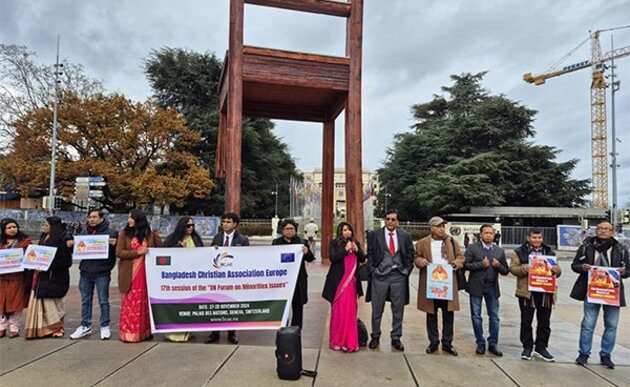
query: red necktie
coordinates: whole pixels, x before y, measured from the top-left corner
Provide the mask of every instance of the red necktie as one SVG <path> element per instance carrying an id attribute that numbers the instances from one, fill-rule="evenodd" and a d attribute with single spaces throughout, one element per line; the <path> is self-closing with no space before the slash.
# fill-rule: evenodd
<path id="1" fill-rule="evenodd" d="M 226 235 L 225 242 L 224 241 L 224 246 L 228 246 L 229 247 L 230 245 L 229 240 L 229 236 Z"/>
<path id="2" fill-rule="evenodd" d="M 394 233 L 393 232 L 389 232 L 389 247 L 390 253 L 393 257 L 395 255 L 396 251 L 395 245 L 393 237 Z"/>

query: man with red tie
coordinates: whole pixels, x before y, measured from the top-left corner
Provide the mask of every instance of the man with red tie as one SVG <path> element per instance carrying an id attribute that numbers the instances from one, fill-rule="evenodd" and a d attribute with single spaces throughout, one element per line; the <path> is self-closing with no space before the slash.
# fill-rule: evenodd
<path id="1" fill-rule="evenodd" d="M 391 344 L 395 350 L 404 351 L 404 346 L 401 341 L 404 306 L 409 303 L 409 276 L 413 270 L 414 248 L 410 234 L 398 228 L 398 213 L 394 210 L 388 210 L 385 216 L 385 227 L 381 229 L 370 231 L 368 235 L 367 248 L 367 262 L 370 274 L 366 296 L 366 302 L 372 302 L 372 329 L 371 340 L 369 344 L 369 349 L 378 349 L 381 332 L 380 325 L 386 301 L 390 301 L 392 312 L 392 330 L 390 334 Z"/>
<path id="2" fill-rule="evenodd" d="M 223 231 L 214 236 L 211 246 L 250 246 L 248 237 L 240 233 L 237 228 L 240 222 L 239 216 L 235 213 L 224 213 L 221 217 L 221 230 Z M 205 343 L 213 343 L 219 340 L 220 336 L 219 331 L 212 331 Z M 235 331 L 231 329 L 228 333 L 228 341 L 233 344 L 238 344 L 238 339 Z"/>

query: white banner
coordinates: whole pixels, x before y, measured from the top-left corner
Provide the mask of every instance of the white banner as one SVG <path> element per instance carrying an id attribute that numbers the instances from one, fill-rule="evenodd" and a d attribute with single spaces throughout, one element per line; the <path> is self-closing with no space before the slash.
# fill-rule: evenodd
<path id="1" fill-rule="evenodd" d="M 292 298 L 302 258 L 302 245 L 278 246 L 177 248 L 150 248 L 145 261 L 150 305 L 152 331 L 156 333 L 186 331 L 277 329 L 286 325 L 290 311 Z"/>
<path id="2" fill-rule="evenodd" d="M 12 249 L 0 249 L 0 274 L 4 274 L 18 272 L 23 272 L 22 263 L 24 251 L 22 248 L 14 248 Z"/>
<path id="3" fill-rule="evenodd" d="M 78 235 L 74 236 L 73 258 L 76 259 L 86 260 L 99 259 L 107 259 L 109 256 L 109 235 Z"/>
<path id="4" fill-rule="evenodd" d="M 57 249 L 56 247 L 43 246 L 30 244 L 24 254 L 22 265 L 22 269 L 30 269 L 34 270 L 47 271 L 51 264 L 55 256 Z"/>

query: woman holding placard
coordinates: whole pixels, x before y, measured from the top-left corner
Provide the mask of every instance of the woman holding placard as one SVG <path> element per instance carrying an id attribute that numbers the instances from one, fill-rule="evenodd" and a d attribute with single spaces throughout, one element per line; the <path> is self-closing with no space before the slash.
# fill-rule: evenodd
<path id="1" fill-rule="evenodd" d="M 150 225 L 144 213 L 137 209 L 132 209 L 129 214 L 127 226 L 120 232 L 116 249 L 116 254 L 119 259 L 118 268 L 118 286 L 122 295 L 119 332 L 120 340 L 124 342 L 140 342 L 151 338 L 151 330 L 145 264 L 145 255 L 150 247 L 161 247 L 162 243 L 156 230 L 151 230 Z"/>
<path id="2" fill-rule="evenodd" d="M 47 271 L 37 271 L 28 270 L 25 284 L 30 293 L 25 329 L 25 338 L 30 339 L 50 336 L 55 337 L 62 337 L 64 333 L 64 320 L 65 310 L 63 298 L 68 292 L 70 279 L 69 269 L 72 264 L 72 259 L 70 250 L 66 244 L 68 237 L 65 226 L 60 218 L 56 216 L 47 217 L 43 227 L 43 232 L 39 240 L 39 245 L 56 248 L 55 255 Z"/>
<path id="3" fill-rule="evenodd" d="M 329 344 L 331 349 L 346 352 L 354 352 L 359 350 L 358 328 L 357 321 L 358 303 L 357 298 L 363 295 L 361 284 L 357 274 L 360 263 L 365 263 L 365 257 L 360 244 L 355 238 L 353 229 L 350 223 L 342 222 L 338 225 L 336 238 L 330 244 L 329 256 L 331 261 L 331 265 L 327 275 L 322 296 L 331 303 L 330 334 Z"/>
<path id="4" fill-rule="evenodd" d="M 22 312 L 27 300 L 24 289 L 24 273 L 22 271 L 12 273 L 0 274 L 0 338 L 4 337 L 7 333 L 7 326 L 9 329 L 9 337 L 13 338 L 18 336 Z M 25 250 L 28 245 L 32 243 L 31 238 L 21 231 L 16 220 L 10 218 L 6 218 L 0 221 L 0 249 L 21 249 Z"/>
<path id="5" fill-rule="evenodd" d="M 195 225 L 193 219 L 190 217 L 181 217 L 179 220 L 173 232 L 167 236 L 164 247 L 178 248 L 182 247 L 187 248 L 203 247 L 203 243 L 201 238 L 195 229 Z M 172 333 L 166 333 L 165 338 L 170 341 L 177 342 L 186 342 L 193 336 L 188 332 L 174 332 Z"/>

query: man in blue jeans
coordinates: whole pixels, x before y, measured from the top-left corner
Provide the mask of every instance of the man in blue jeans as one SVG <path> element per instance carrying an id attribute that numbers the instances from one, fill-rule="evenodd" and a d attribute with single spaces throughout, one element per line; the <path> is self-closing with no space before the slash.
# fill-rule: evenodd
<path id="1" fill-rule="evenodd" d="M 610 369 L 614 369 L 615 365 L 610 358 L 615 344 L 620 308 L 626 306 L 623 279 L 630 277 L 630 260 L 628 250 L 614 238 L 614 228 L 609 222 L 602 222 L 597 225 L 594 237 L 587 238 L 579 248 L 572 263 L 572 270 L 579 274 L 571 293 L 571 297 L 584 302 L 584 315 L 581 325 L 579 347 L 579 355 L 575 363 L 585 366 L 591 353 L 593 336 L 600 309 L 603 309 L 604 319 L 604 331 L 601 342 L 600 359 L 601 364 Z M 620 289 L 620 307 L 610 305 L 604 305 L 587 302 L 588 273 L 593 266 L 600 266 L 616 268 L 620 275 L 619 283 Z"/>
<path id="2" fill-rule="evenodd" d="M 77 339 L 91 335 L 92 331 L 91 326 L 93 297 L 94 293 L 94 287 L 96 287 L 100 308 L 100 336 L 101 340 L 105 340 L 109 339 L 111 335 L 109 327 L 110 321 L 109 288 L 111 276 L 111 272 L 116 263 L 115 247 L 117 239 L 117 232 L 109 227 L 109 221 L 104 218 L 104 212 L 97 210 L 91 210 L 88 215 L 88 224 L 81 234 L 84 235 L 109 235 L 109 250 L 107 259 L 89 260 L 82 260 L 79 267 L 80 271 L 79 287 L 82 300 L 82 319 L 81 324 L 70 337 L 72 339 Z M 71 248 L 74 244 L 74 240 L 70 240 L 67 245 Z"/>
<path id="3" fill-rule="evenodd" d="M 464 269 L 470 271 L 465 291 L 470 295 L 471 318 L 477 346 L 476 353 L 481 355 L 486 353 L 486 340 L 483 334 L 482 301 L 485 300 L 489 321 L 488 352 L 498 356 L 503 356 L 498 344 L 500 322 L 499 315 L 499 300 L 500 294 L 498 274 L 507 275 L 509 271 L 504 250 L 493 243 L 495 236 L 495 231 L 493 225 L 485 224 L 480 227 L 480 241 L 468 246 L 465 253 Z"/>

